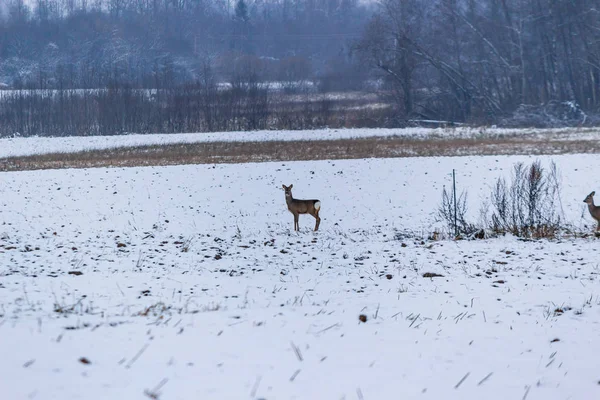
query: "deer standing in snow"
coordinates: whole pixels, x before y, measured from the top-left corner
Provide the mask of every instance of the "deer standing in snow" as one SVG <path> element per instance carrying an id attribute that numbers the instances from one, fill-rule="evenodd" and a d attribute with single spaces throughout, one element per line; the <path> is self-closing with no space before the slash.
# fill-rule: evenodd
<path id="1" fill-rule="evenodd" d="M 595 195 L 595 191 L 592 191 L 584 200 L 584 202 L 587 203 L 590 214 L 598 223 L 596 230 L 596 231 L 600 231 L 600 207 L 595 205 L 594 203 L 593 196 Z"/>
<path id="2" fill-rule="evenodd" d="M 299 225 L 298 223 L 300 214 L 309 214 L 316 218 L 316 223 L 314 231 L 317 231 L 320 223 L 319 211 L 322 203 L 318 200 L 306 200 L 294 199 L 291 191 L 293 184 L 289 186 L 283 185 L 282 186 L 285 191 L 285 196 L 288 209 L 294 216 L 294 227 L 295 231 L 299 231 Z"/>

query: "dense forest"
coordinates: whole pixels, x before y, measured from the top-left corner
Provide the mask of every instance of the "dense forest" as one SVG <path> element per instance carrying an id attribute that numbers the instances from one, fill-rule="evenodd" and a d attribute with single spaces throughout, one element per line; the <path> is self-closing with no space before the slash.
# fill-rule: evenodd
<path id="1" fill-rule="evenodd" d="M 327 126 L 403 126 L 425 120 L 517 126 L 597 125 L 600 102 L 600 9 L 594 0 L 384 0 L 376 1 L 340 0 L 3 0 L 0 4 L 0 90 L 0 118 L 5 122 L 0 129 L 0 135 L 21 134 L 86 134 L 134 132 L 167 132 L 241 129 L 312 128 Z M 358 97 L 326 96 L 335 92 L 375 94 L 379 97 L 367 104 Z"/>
<path id="2" fill-rule="evenodd" d="M 381 0 L 379 10 L 369 23 L 359 47 L 369 65 L 383 72 L 393 84 L 400 112 L 406 115 L 417 113 L 458 121 L 493 121 L 514 124 L 560 124 L 566 121 L 584 123 L 597 112 L 600 101 L 600 8 L 596 0 Z"/>
<path id="3" fill-rule="evenodd" d="M 24 0 L 2 0 L 8 2 L 3 11 L 3 22 L 0 26 L 0 81 L 13 87 L 37 88 L 102 88 L 117 83 L 149 88 L 159 88 L 199 81 L 208 73 L 214 74 L 217 80 L 230 82 L 245 74 L 256 74 L 259 80 L 290 81 L 344 74 L 348 76 L 359 71 L 350 61 L 350 48 L 353 39 L 359 38 L 369 12 L 355 0 L 291 0 L 275 1 L 229 0 L 34 0 L 30 8 Z"/>

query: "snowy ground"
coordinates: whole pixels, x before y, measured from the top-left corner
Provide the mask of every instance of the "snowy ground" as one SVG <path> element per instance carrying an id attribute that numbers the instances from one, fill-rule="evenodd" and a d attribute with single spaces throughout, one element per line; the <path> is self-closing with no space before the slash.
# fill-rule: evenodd
<path id="1" fill-rule="evenodd" d="M 336 129 L 293 131 L 261 131 L 170 134 L 137 134 L 114 136 L 65 137 L 0 138 L 0 158 L 27 155 L 107 149 L 147 145 L 155 145 L 179 143 L 273 141 L 322 140 L 399 136 L 417 139 L 472 138 L 499 138 L 522 137 L 543 141 L 551 138 L 555 140 L 600 140 L 600 130 L 593 128 L 533 129 L 470 128 L 446 128 L 366 129 Z"/>
<path id="2" fill-rule="evenodd" d="M 468 188 L 474 218 L 495 177 L 508 175 L 514 162 L 533 160 L 528 157 L 458 157 L 184 166 L 147 168 L 37 171 L 0 174 L 0 391 L 3 399 L 447 399 L 592 399 L 600 397 L 600 332 L 599 241 L 593 238 L 526 242 L 508 238 L 479 241 L 432 241 L 419 239 L 435 230 L 434 213 L 452 169 L 457 168 L 459 189 Z M 552 156 L 562 173 L 564 213 L 577 228 L 593 230 L 582 200 L 598 184 L 594 177 L 600 155 Z M 281 184 L 293 184 L 296 198 L 319 198 L 322 203 L 321 231 L 312 233 L 313 217 L 300 216 L 301 233 L 290 232 L 294 220 L 286 209 Z M 423 273 L 437 273 L 443 277 L 425 278 Z"/>

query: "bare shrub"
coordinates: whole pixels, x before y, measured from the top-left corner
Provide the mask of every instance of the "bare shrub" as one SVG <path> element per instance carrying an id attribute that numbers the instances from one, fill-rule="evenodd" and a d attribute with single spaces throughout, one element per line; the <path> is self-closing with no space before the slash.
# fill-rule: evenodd
<path id="1" fill-rule="evenodd" d="M 504 178 L 498 178 L 492 190 L 491 197 L 492 214 L 490 224 L 490 228 L 493 232 L 501 234 L 510 233 L 516 236 L 530 238 L 553 237 L 561 230 L 563 219 L 560 197 L 560 186 L 559 175 L 555 164 L 551 163 L 548 172 L 542 167 L 540 161 L 536 161 L 527 167 L 522 163 L 517 163 L 514 167 L 511 181 L 507 182 Z"/>
<path id="2" fill-rule="evenodd" d="M 467 221 L 466 217 L 467 211 L 467 192 L 463 191 L 456 199 L 456 206 L 455 204 L 453 195 L 447 191 L 444 186 L 442 194 L 442 201 L 438 208 L 438 221 L 444 222 L 448 226 L 448 231 L 457 237 L 464 235 L 469 237 L 481 229 Z"/>

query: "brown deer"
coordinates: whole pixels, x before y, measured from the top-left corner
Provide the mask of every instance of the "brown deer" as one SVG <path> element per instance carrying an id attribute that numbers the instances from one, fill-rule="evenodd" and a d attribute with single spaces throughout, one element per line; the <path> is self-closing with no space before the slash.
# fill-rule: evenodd
<path id="1" fill-rule="evenodd" d="M 309 214 L 316 218 L 316 223 L 314 231 L 317 231 L 320 224 L 320 220 L 319 214 L 321 203 L 319 200 L 304 200 L 294 199 L 291 191 L 293 184 L 289 186 L 283 185 L 282 186 L 285 191 L 285 196 L 288 209 L 294 216 L 294 230 L 297 231 L 299 230 L 299 222 L 298 224 L 300 214 Z"/>
<path id="2" fill-rule="evenodd" d="M 596 206 L 594 203 L 593 196 L 595 195 L 595 191 L 592 191 L 584 200 L 584 202 L 587 203 L 590 214 L 598 223 L 596 230 L 596 231 L 600 231 L 600 206 Z"/>

